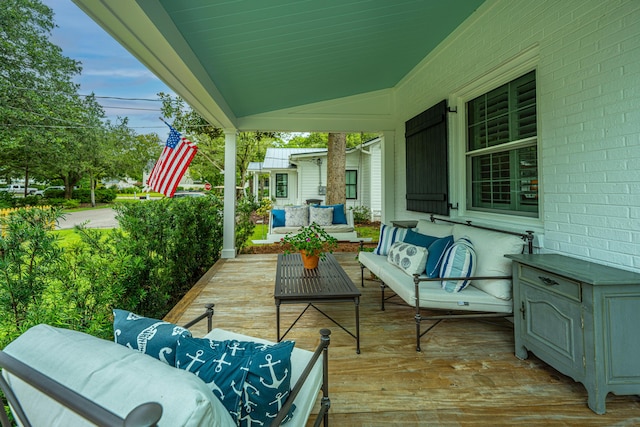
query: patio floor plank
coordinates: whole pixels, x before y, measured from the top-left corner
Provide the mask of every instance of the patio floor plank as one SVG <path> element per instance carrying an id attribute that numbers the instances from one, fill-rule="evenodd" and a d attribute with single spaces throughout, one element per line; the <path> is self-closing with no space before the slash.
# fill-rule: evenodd
<path id="1" fill-rule="evenodd" d="M 523 361 L 514 357 L 513 326 L 508 320 L 449 320 L 441 323 L 422 338 L 422 353 L 415 352 L 415 331 L 412 308 L 398 304 L 386 304 L 386 311 L 380 311 L 380 288 L 378 282 L 366 279 L 360 303 L 361 355 L 355 354 L 355 340 L 314 310 L 309 309 L 285 338 L 294 340 L 299 348 L 314 349 L 319 339 L 318 330 L 325 326 L 332 330 L 329 352 L 331 409 L 330 422 L 335 426 L 365 426 L 420 425 L 431 426 L 488 425 L 565 426 L 640 425 L 640 397 L 608 395 L 606 415 L 596 415 L 587 406 L 587 393 L 582 385 L 556 371 L 532 355 Z M 214 326 L 272 340 L 276 338 L 276 312 L 273 295 L 276 266 L 276 254 L 241 255 L 236 258 L 219 261 L 169 314 L 166 320 L 183 323 L 200 314 L 205 303 L 215 303 Z M 353 303 L 319 304 L 320 308 L 351 330 L 355 327 Z M 360 269 L 354 253 L 335 253 L 336 258 L 359 288 Z M 282 304 L 281 309 L 282 326 L 288 326 L 305 306 Z M 206 334 L 206 321 L 191 329 L 195 336 Z"/>

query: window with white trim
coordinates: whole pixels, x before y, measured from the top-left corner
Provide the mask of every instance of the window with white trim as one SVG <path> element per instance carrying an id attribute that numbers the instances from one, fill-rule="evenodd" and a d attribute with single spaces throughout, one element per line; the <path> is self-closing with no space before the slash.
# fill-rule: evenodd
<path id="1" fill-rule="evenodd" d="M 538 217 L 537 123 L 535 71 L 532 71 L 466 103 L 467 125 L 467 147 L 466 152 L 468 196 L 467 207 L 474 210 Z"/>
<path id="2" fill-rule="evenodd" d="M 288 174 L 284 173 L 276 173 L 276 179 L 275 183 L 276 187 L 276 198 L 288 198 Z"/>
<path id="3" fill-rule="evenodd" d="M 346 190 L 346 199 L 357 199 L 357 170 L 346 170 L 345 174 Z"/>

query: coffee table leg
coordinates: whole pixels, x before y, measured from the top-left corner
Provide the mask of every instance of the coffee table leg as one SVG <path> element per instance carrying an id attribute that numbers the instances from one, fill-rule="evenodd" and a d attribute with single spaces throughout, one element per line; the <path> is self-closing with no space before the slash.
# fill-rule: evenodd
<path id="1" fill-rule="evenodd" d="M 357 345 L 356 352 L 358 354 L 360 354 L 360 335 L 359 314 L 359 297 L 355 297 L 355 305 L 356 325 L 356 341 Z"/>
<path id="2" fill-rule="evenodd" d="M 276 312 L 277 334 L 277 342 L 280 342 L 280 301 L 278 300 L 276 300 Z"/>

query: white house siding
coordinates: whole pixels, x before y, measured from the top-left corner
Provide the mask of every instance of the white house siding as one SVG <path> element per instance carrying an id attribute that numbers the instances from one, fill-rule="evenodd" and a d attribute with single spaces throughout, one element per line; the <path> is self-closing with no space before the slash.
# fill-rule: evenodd
<path id="1" fill-rule="evenodd" d="M 294 205 L 298 203 L 297 193 L 298 189 L 297 180 L 297 171 L 294 169 L 284 169 L 282 170 L 272 170 L 271 173 L 269 182 L 270 190 L 270 194 L 274 196 L 275 200 L 274 205 L 281 206 Z M 281 174 L 279 173 L 284 173 L 288 174 L 288 198 L 276 198 L 276 174 Z"/>
<path id="2" fill-rule="evenodd" d="M 382 207 L 382 173 L 381 152 L 381 148 L 380 144 L 375 144 L 368 149 L 371 153 L 369 164 L 371 180 L 369 187 L 370 189 L 370 199 L 369 204 L 372 215 L 372 220 L 380 220 Z"/>
<path id="3" fill-rule="evenodd" d="M 458 113 L 449 113 L 450 145 L 450 162 L 459 173 L 451 177 L 451 202 L 461 208 L 451 215 L 522 229 L 533 229 L 545 238 L 540 240 L 541 251 L 562 253 L 640 272 L 640 1 L 588 0 L 489 0 L 397 86 L 395 104 L 398 110 L 395 132 L 395 197 L 395 212 L 388 219 L 420 218 L 425 215 L 406 211 L 404 122 L 443 99 L 448 99 Z M 465 209 L 464 134 L 459 131 L 464 120 L 465 103 L 456 104 L 456 96 L 484 79 L 494 87 L 506 82 L 503 75 L 527 54 L 533 58 L 537 75 L 539 176 L 541 212 L 537 220 L 501 215 L 481 215 Z"/>

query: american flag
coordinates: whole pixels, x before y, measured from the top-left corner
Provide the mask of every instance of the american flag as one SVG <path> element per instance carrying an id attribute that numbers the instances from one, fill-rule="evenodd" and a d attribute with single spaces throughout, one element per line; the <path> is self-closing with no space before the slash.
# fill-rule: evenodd
<path id="1" fill-rule="evenodd" d="M 197 145 L 193 143 L 184 137 L 171 126 L 167 124 L 171 130 L 165 146 L 147 181 L 147 184 L 151 189 L 172 198 L 180 181 L 197 151 Z"/>

